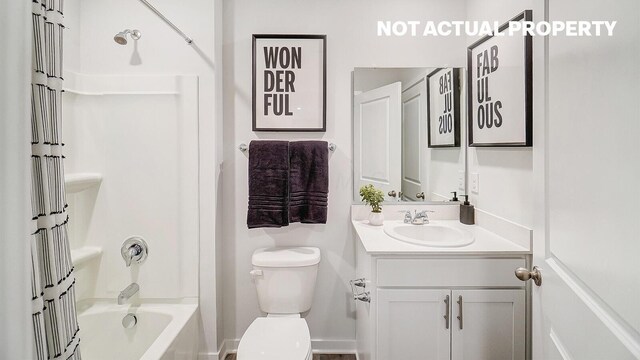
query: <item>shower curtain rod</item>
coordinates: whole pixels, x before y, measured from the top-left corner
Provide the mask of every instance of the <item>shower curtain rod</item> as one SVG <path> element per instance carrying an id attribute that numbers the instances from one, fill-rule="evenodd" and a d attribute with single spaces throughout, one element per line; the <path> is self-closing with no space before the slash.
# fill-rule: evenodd
<path id="1" fill-rule="evenodd" d="M 174 24 L 167 18 L 158 10 L 146 0 L 139 0 L 144 4 L 152 11 L 163 20 L 179 34 L 180 34 L 183 39 L 190 45 L 193 43 L 193 40 L 183 32 Z"/>

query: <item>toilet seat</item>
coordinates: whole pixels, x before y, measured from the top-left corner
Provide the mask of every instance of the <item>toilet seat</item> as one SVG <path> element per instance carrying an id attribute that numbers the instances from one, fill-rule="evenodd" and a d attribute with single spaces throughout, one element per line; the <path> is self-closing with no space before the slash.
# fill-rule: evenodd
<path id="1" fill-rule="evenodd" d="M 244 334 L 239 344 L 237 356 L 237 360 L 310 360 L 312 357 L 310 336 L 308 326 L 305 320 L 301 318 L 283 317 L 262 317 L 254 320 Z"/>

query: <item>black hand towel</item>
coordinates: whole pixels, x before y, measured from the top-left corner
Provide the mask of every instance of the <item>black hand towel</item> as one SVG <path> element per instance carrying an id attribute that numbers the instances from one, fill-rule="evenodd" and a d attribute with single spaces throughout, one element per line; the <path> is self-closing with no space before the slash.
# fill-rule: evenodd
<path id="1" fill-rule="evenodd" d="M 248 228 L 288 226 L 289 222 L 288 207 L 289 175 L 289 143 L 285 141 L 251 141 L 249 148 L 249 200 L 247 218 Z"/>
<path id="2" fill-rule="evenodd" d="M 314 223 L 326 223 L 327 217 L 329 166 L 328 161 L 328 145 L 326 141 L 299 141 L 290 143 L 289 222 Z"/>

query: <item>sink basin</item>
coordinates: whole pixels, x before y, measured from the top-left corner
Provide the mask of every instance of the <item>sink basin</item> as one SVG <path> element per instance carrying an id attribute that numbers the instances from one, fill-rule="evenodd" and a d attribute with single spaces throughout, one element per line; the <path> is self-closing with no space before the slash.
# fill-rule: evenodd
<path id="1" fill-rule="evenodd" d="M 401 241 L 418 245 L 436 247 L 459 247 L 468 245 L 474 242 L 474 237 L 470 232 L 460 229 L 445 225 L 438 224 L 414 225 L 396 221 L 385 223 L 383 227 L 384 232 L 391 237 Z"/>

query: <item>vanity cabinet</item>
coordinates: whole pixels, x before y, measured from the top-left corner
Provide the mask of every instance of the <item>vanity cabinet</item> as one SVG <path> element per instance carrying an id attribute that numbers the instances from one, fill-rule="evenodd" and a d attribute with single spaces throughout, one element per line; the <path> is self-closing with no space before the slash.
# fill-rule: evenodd
<path id="1" fill-rule="evenodd" d="M 369 295 L 370 302 L 357 301 L 357 346 L 359 360 L 502 360 L 523 360 L 527 359 L 526 340 L 526 287 L 514 275 L 514 268 L 527 266 L 527 255 L 494 256 L 452 255 L 426 255 L 368 254 L 358 243 L 356 276 L 365 279 L 366 286 L 356 287 L 356 291 Z"/>
<path id="2" fill-rule="evenodd" d="M 408 360 L 419 359 L 450 360 L 451 330 L 445 326 L 444 314 L 451 309 L 443 301 L 451 297 L 449 290 L 439 289 L 380 289 L 376 291 L 378 318 L 377 327 L 378 337 L 377 351 L 378 359 L 404 359 Z"/>
<path id="3" fill-rule="evenodd" d="M 508 290 L 452 290 L 451 355 L 451 360 L 475 359 L 473 360 L 525 359 L 525 341 L 526 337 L 525 316 L 525 289 L 520 289 Z"/>
<path id="4" fill-rule="evenodd" d="M 515 359 L 524 359 L 525 347 L 525 291 L 520 289 L 512 290 L 460 290 L 438 289 L 377 289 L 378 334 L 377 353 L 379 359 L 416 359 L 453 360 L 472 359 L 476 360 Z"/>

